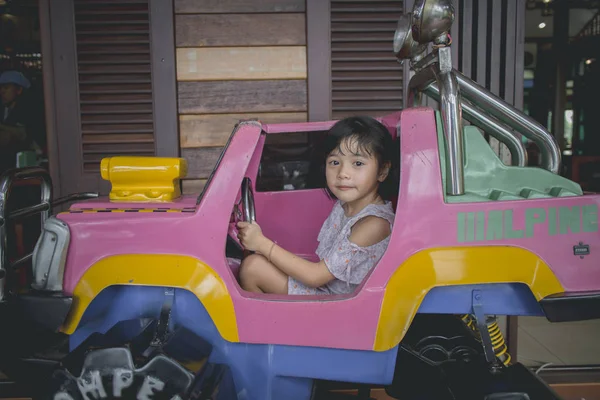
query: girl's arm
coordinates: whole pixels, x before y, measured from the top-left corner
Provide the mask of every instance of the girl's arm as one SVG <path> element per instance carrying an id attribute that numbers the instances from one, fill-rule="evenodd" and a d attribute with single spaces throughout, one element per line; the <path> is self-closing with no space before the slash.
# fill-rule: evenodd
<path id="1" fill-rule="evenodd" d="M 283 272 L 306 285 L 315 288 L 324 285 L 336 278 L 331 273 L 323 260 L 316 263 L 308 261 L 294 254 L 275 244 L 269 239 L 265 237 L 263 243 L 259 252 L 267 257 L 271 263 Z"/>
<path id="2" fill-rule="evenodd" d="M 247 250 L 256 251 L 264 256 L 274 265 L 284 273 L 310 287 L 316 288 L 331 281 L 336 278 L 330 271 L 324 260 L 314 263 L 301 258 L 277 245 L 272 241 L 264 236 L 259 225 L 255 223 L 239 222 L 238 227 L 240 231 L 239 239 Z M 349 240 L 360 247 L 366 247 L 376 244 L 391 234 L 391 230 L 389 222 L 382 218 L 374 216 L 368 216 L 353 224 Z"/>
<path id="3" fill-rule="evenodd" d="M 250 224 L 246 222 L 241 222 L 237 224 L 240 231 L 240 239 L 242 243 L 247 250 L 255 251 L 266 257 L 270 262 L 287 275 L 310 287 L 319 287 L 335 279 L 325 264 L 323 260 L 316 263 L 308 261 L 292 253 L 277 245 L 272 241 L 263 235 L 260 228 L 256 223 Z"/>

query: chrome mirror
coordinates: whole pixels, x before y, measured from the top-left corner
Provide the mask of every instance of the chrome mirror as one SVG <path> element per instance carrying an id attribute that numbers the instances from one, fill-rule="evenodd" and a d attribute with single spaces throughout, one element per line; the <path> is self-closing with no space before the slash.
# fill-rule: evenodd
<path id="1" fill-rule="evenodd" d="M 444 33 L 449 32 L 454 20 L 455 11 L 451 0 L 416 0 L 412 13 L 413 15 L 412 36 L 415 41 L 421 44 L 425 44 L 434 40 Z"/>
<path id="2" fill-rule="evenodd" d="M 413 40 L 411 29 L 412 19 L 412 12 L 404 15 L 399 19 L 397 28 L 395 32 L 393 46 L 395 55 L 399 59 L 410 59 L 422 53 L 427 49 L 427 45 L 418 43 Z"/>

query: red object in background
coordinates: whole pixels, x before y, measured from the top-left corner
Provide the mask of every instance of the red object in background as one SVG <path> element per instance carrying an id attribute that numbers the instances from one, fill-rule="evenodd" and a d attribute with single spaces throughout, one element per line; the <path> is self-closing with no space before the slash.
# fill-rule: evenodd
<path id="1" fill-rule="evenodd" d="M 600 156 L 572 156 L 571 176 L 571 180 L 578 183 L 584 191 L 591 192 L 598 192 L 600 185 L 600 180 L 596 178 L 597 174 L 600 174 Z"/>

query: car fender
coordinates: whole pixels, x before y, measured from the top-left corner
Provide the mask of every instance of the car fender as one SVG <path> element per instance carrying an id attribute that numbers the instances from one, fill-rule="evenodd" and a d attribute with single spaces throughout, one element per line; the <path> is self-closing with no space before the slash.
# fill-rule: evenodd
<path id="1" fill-rule="evenodd" d="M 373 349 L 377 351 L 384 351 L 394 347 L 402 340 L 427 293 L 435 287 L 455 285 L 464 285 L 506 283 L 521 283 L 527 285 L 537 301 L 549 295 L 564 292 L 564 289 L 548 265 L 537 255 L 523 248 L 507 246 L 475 246 L 473 247 L 459 247 L 437 248 L 423 250 L 412 255 L 392 274 L 385 287 Z"/>
<path id="2" fill-rule="evenodd" d="M 193 293 L 203 305 L 212 319 L 218 331 L 225 340 L 232 342 L 239 342 L 238 329 L 233 302 L 224 282 L 214 270 L 204 263 L 194 257 L 179 255 L 151 254 L 126 254 L 106 257 L 94 263 L 85 273 L 75 287 L 73 294 L 74 300 L 73 305 L 61 330 L 64 334 L 72 334 L 76 329 L 86 309 L 98 294 L 107 287 L 114 285 L 139 285 L 169 287 L 185 289 Z"/>

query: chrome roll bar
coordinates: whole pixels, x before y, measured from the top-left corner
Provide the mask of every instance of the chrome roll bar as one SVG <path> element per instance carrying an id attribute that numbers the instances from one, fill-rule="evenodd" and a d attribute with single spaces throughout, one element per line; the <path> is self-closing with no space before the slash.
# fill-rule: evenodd
<path id="1" fill-rule="evenodd" d="M 447 172 L 450 176 L 450 181 L 447 187 L 449 195 L 459 195 L 464 193 L 464 146 L 463 139 L 464 135 L 460 134 L 453 134 L 453 132 L 463 132 L 462 114 L 460 92 L 457 79 L 452 70 L 452 66 L 449 47 L 443 47 L 439 53 L 439 62 L 433 69 L 440 93 L 442 122 L 446 138 L 447 155 L 446 160 L 447 168 Z"/>
<path id="2" fill-rule="evenodd" d="M 559 173 L 561 165 L 561 155 L 559 146 L 555 138 L 539 123 L 459 72 L 452 68 L 450 31 L 454 18 L 454 7 L 451 0 L 418 0 L 415 4 L 411 13 L 406 14 L 400 21 L 394 39 L 394 53 L 399 60 L 408 59 L 411 70 L 416 72 L 409 82 L 407 101 L 408 108 L 420 104 L 423 93 L 440 102 L 444 134 L 446 138 L 447 168 L 449 179 L 447 187 L 447 195 L 464 195 L 464 133 L 462 127 L 462 113 L 464 109 L 466 119 L 506 145 L 511 154 L 511 165 L 527 166 L 527 153 L 519 135 L 515 131 L 532 141 L 539 147 L 542 155 L 542 167 L 554 173 Z M 427 54 L 425 45 L 432 44 L 432 51 Z"/>
<path id="3" fill-rule="evenodd" d="M 512 165 L 527 166 L 527 155 L 525 147 L 518 137 L 510 128 L 521 134 L 536 144 L 540 149 L 542 156 L 542 167 L 554 173 L 559 173 L 561 165 L 561 157 L 559 145 L 555 139 L 542 125 L 471 80 L 453 68 L 452 73 L 456 78 L 461 99 L 461 107 L 464 111 L 467 120 L 485 131 L 507 146 L 511 154 Z M 440 90 L 441 85 L 435 71 L 438 67 L 436 63 L 414 74 L 409 84 L 408 106 L 412 106 L 416 96 L 415 92 L 426 94 L 435 100 L 440 101 L 443 109 L 445 101 Z M 454 133 L 445 131 L 446 136 L 461 135 L 458 132 Z"/>
<path id="4" fill-rule="evenodd" d="M 9 170 L 0 176 L 0 302 L 6 297 L 5 288 L 5 282 L 7 275 L 20 265 L 31 259 L 32 253 L 26 255 L 11 263 L 7 254 L 7 238 L 8 234 L 7 229 L 8 221 L 12 221 L 25 218 L 37 214 L 41 214 L 41 229 L 43 229 L 46 221 L 50 215 L 52 207 L 71 201 L 81 199 L 86 199 L 98 197 L 98 193 L 82 193 L 74 194 L 52 201 L 52 183 L 50 175 L 45 169 L 38 167 L 25 167 L 27 168 L 13 169 Z M 6 205 L 14 183 L 20 181 L 30 181 L 32 180 L 40 182 L 41 194 L 40 203 L 35 205 L 15 210 L 9 214 Z"/>
<path id="5" fill-rule="evenodd" d="M 41 214 L 41 221 L 42 227 L 49 215 L 50 207 L 50 203 L 52 196 L 52 183 L 49 173 L 45 170 L 39 167 L 28 167 L 26 168 L 9 170 L 0 176 L 0 302 L 5 298 L 5 281 L 7 274 L 7 267 L 11 268 L 7 253 L 7 227 L 9 219 L 22 218 L 39 213 Z M 9 217 L 6 205 L 12 186 L 15 181 L 26 181 L 29 180 L 41 180 L 41 200 L 39 204 L 31 207 L 16 210 Z M 29 258 L 25 257 L 17 261 L 20 263 L 25 261 Z"/>
<path id="6" fill-rule="evenodd" d="M 527 153 L 524 145 L 516 135 L 495 118 L 483 112 L 468 100 L 461 96 L 461 106 L 466 120 L 488 133 L 502 143 L 506 145 L 511 154 L 511 164 L 522 167 L 527 165 Z M 414 76 L 409 85 L 409 92 L 408 103 L 409 107 L 419 104 L 416 97 L 423 93 L 427 95 L 436 101 L 441 102 L 440 90 L 435 75 L 435 65 L 431 65 Z M 451 74 L 457 74 L 454 69 Z"/>
<path id="7" fill-rule="evenodd" d="M 535 143 L 540 149 L 542 156 L 542 166 L 546 169 L 554 173 L 559 173 L 561 165 L 561 155 L 560 148 L 556 140 L 541 124 L 476 83 L 456 70 L 455 74 L 465 98 L 473 103 L 478 105 L 484 112 L 488 112 L 493 115 L 501 122 L 516 130 Z"/>

